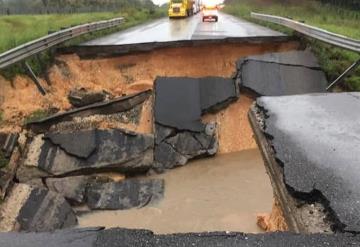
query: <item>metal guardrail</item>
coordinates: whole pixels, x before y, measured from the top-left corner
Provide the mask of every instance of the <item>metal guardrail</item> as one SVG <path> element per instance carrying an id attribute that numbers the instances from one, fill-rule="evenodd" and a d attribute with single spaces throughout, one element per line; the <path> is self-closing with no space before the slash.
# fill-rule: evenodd
<path id="1" fill-rule="evenodd" d="M 71 39 L 84 34 L 117 26 L 123 22 L 124 18 L 116 18 L 114 19 L 90 23 L 77 26 L 62 30 L 48 35 L 33 41 L 24 44 L 1 54 L 0 55 L 0 69 L 2 69 L 21 61 L 54 46 Z"/>
<path id="2" fill-rule="evenodd" d="M 360 40 L 353 39 L 334 33 L 315 27 L 296 21 L 287 18 L 276 16 L 256 13 L 252 12 L 251 17 L 261 20 L 270 22 L 284 26 L 311 37 L 333 45 L 350 50 L 356 52 L 360 53 Z"/>

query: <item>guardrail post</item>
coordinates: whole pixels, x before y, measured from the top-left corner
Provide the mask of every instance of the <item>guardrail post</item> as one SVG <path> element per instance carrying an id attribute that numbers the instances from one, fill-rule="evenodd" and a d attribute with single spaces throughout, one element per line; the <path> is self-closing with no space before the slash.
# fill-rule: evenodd
<path id="1" fill-rule="evenodd" d="M 38 79 L 33 71 L 27 62 L 24 62 L 25 68 L 26 68 L 29 75 L 35 84 L 40 93 L 44 96 L 45 94 L 46 96 L 46 92 L 45 90 L 41 85 Z"/>
<path id="2" fill-rule="evenodd" d="M 347 76 L 355 70 L 360 64 L 360 59 L 353 64 L 343 73 L 327 87 L 326 90 L 328 91 L 333 88 L 333 87 L 339 83 Z"/>

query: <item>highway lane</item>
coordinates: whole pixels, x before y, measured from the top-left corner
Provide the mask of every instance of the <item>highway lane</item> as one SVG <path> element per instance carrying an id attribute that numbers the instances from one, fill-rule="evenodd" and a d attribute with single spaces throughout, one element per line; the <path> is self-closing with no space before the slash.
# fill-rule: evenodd
<path id="1" fill-rule="evenodd" d="M 219 22 L 202 22 L 201 13 L 191 17 L 182 19 L 175 19 L 163 18 L 147 23 L 119 32 L 100 38 L 81 44 L 83 46 L 95 46 L 120 45 L 158 42 L 165 42 L 189 40 L 214 39 L 260 37 L 274 37 L 285 36 L 283 34 L 250 22 L 219 12 Z"/>

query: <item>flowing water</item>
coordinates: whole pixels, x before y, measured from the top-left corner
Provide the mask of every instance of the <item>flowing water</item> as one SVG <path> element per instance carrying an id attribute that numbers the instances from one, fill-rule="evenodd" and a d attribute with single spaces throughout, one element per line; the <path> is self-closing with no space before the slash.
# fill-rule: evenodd
<path id="1" fill-rule="evenodd" d="M 162 201 L 144 208 L 119 211 L 100 211 L 88 213 L 79 217 L 79 226 L 84 227 L 97 226 L 135 228 L 148 229 L 158 233 L 202 232 L 207 231 L 238 231 L 252 233 L 257 233 L 262 231 L 256 224 L 256 217 L 257 213 L 271 212 L 273 193 L 269 179 L 266 173 L 260 153 L 257 149 L 253 149 L 230 154 L 220 155 L 210 158 L 193 161 L 183 167 L 171 170 L 163 174 L 152 176 L 165 179 L 165 195 Z"/>

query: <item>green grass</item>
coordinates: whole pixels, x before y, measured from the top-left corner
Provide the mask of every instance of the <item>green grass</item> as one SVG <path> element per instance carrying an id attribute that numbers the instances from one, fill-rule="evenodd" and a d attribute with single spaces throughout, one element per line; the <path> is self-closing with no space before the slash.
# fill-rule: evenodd
<path id="1" fill-rule="evenodd" d="M 279 25 L 269 23 L 256 20 L 250 17 L 250 12 L 258 12 L 268 14 L 277 15 L 294 19 L 336 33 L 360 40 L 360 11 L 354 11 L 349 9 L 345 9 L 329 5 L 325 5 L 315 1 L 302 1 L 288 0 L 287 2 L 276 0 L 229 0 L 223 11 L 277 30 L 290 34 L 294 34 L 291 30 Z M 330 82 L 339 76 L 347 68 L 353 63 L 360 58 L 359 54 L 331 46 L 319 41 L 307 38 L 303 41 L 310 46 L 318 57 L 320 63 L 327 75 Z M 342 85 L 346 90 L 351 90 L 360 91 L 360 67 L 350 76 L 345 79 Z"/>
<path id="2" fill-rule="evenodd" d="M 125 23 L 113 28 L 100 31 L 80 36 L 63 44 L 64 46 L 75 45 L 82 42 L 99 37 L 134 26 L 152 19 L 158 18 L 166 15 L 166 8 L 159 8 L 152 10 L 144 9 L 128 8 L 122 12 L 106 13 L 89 13 L 73 14 L 51 15 L 28 15 L 6 16 L 0 16 L 0 32 L 10 34 L 8 35 L 0 35 L 0 53 L 7 50 L 40 37 L 47 35 L 48 31 L 55 31 L 59 30 L 63 27 L 69 27 L 73 25 L 78 25 L 90 22 L 121 17 L 125 17 Z M 26 60 L 37 75 L 42 76 L 54 61 L 54 49 L 50 49 Z M 16 74 L 26 74 L 23 64 L 16 64 L 0 71 L 1 75 L 7 79 L 12 80 Z"/>
<path id="3" fill-rule="evenodd" d="M 8 165 L 9 161 L 9 159 L 5 158 L 5 157 L 4 153 L 0 150 L 0 168 L 2 168 Z"/>
<path id="4" fill-rule="evenodd" d="M 37 110 L 35 111 L 29 115 L 25 117 L 24 122 L 25 125 L 31 122 L 40 120 L 47 117 L 51 114 L 50 111 L 46 110 Z"/>
<path id="5" fill-rule="evenodd" d="M 2 16 L 0 18 L 0 29 L 2 34 L 7 34 L 0 36 L 0 52 L 2 52 L 48 34 L 48 31 L 55 31 L 59 30 L 63 27 L 68 27 L 75 25 L 112 18 L 120 17 L 122 13 L 80 13 L 82 14 L 36 15 L 24 15 Z"/>

